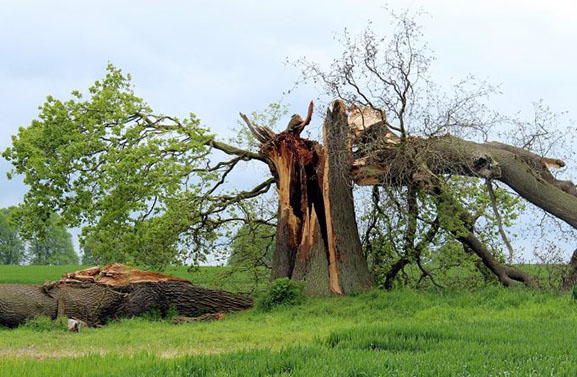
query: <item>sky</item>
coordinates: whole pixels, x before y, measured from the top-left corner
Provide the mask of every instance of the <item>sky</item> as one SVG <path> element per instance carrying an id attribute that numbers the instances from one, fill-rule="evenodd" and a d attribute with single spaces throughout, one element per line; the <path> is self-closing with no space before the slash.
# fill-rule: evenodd
<path id="1" fill-rule="evenodd" d="M 371 20 L 375 29 L 386 31 L 390 20 L 385 8 L 426 12 L 419 19 L 424 35 L 436 58 L 431 73 L 435 81 L 442 83 L 472 74 L 500 86 L 502 94 L 493 100 L 494 106 L 507 113 L 532 111 L 532 102 L 542 99 L 556 112 L 568 111 L 568 117 L 577 118 L 577 3 L 573 1 L 494 0 L 476 1 L 448 0 L 378 1 L 374 0 L 290 1 L 172 1 L 131 1 L 0 0 L 0 151 L 11 144 L 10 136 L 37 116 L 39 106 L 49 94 L 62 99 L 75 89 L 85 90 L 93 81 L 103 77 L 108 61 L 132 75 L 136 94 L 144 98 L 157 113 L 185 116 L 193 112 L 218 135 L 227 136 L 237 124 L 239 110 L 246 113 L 265 109 L 268 103 L 281 101 L 289 107 L 289 114 L 306 112 L 307 103 L 318 95 L 318 89 L 307 86 L 292 90 L 300 72 L 285 61 L 303 57 L 326 64 L 339 55 L 340 46 L 333 38 L 346 27 L 352 32 L 361 31 Z M 18 204 L 27 190 L 20 177 L 8 182 L 6 175 L 11 165 L 0 157 L 0 207 Z M 313 124 L 323 121 L 316 115 Z"/>

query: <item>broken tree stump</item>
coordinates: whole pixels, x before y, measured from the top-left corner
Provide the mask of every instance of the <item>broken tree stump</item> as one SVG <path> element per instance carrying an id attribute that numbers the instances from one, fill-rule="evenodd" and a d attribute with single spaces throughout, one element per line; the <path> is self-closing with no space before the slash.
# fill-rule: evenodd
<path id="1" fill-rule="evenodd" d="M 336 101 L 329 107 L 323 127 L 324 146 L 317 142 L 302 138 L 300 134 L 311 121 L 314 103 L 309 104 L 307 117 L 303 120 L 299 115 L 293 115 L 285 131 L 277 134 L 266 127 L 252 125 L 247 116 L 241 115 L 254 136 L 261 143 L 259 153 L 267 164 L 275 180 L 279 201 L 275 252 L 272 265 L 271 279 L 286 278 L 303 282 L 305 293 L 312 296 L 343 295 L 366 291 L 375 286 L 362 250 L 355 215 L 350 171 L 352 156 L 349 152 L 350 128 L 345 104 L 341 101 Z"/>
<path id="2" fill-rule="evenodd" d="M 188 280 L 158 273 L 143 271 L 118 264 L 112 264 L 101 269 L 97 267 L 64 275 L 61 280 L 40 286 L 28 285 L 0 285 L 0 326 L 15 327 L 36 316 L 47 316 L 53 318 L 64 316 L 81 320 L 89 326 L 102 325 L 113 318 L 138 316 L 151 310 L 159 310 L 164 315 L 169 308 L 174 308 L 180 316 L 195 317 L 210 313 L 218 313 L 242 310 L 249 308 L 253 305 L 252 299 L 244 295 L 194 286 Z"/>

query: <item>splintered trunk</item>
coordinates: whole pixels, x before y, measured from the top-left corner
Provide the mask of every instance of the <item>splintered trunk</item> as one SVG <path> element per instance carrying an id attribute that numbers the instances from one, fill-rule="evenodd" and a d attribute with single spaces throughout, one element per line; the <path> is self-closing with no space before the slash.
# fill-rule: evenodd
<path id="1" fill-rule="evenodd" d="M 350 174 L 351 159 L 347 152 L 348 123 L 345 105 L 337 101 L 332 109 L 328 111 L 324 126 L 324 147 L 316 142 L 301 138 L 299 134 L 310 119 L 312 107 L 309 108 L 309 116 L 305 122 L 298 116 L 294 116 L 286 131 L 276 135 L 266 128 L 249 126 L 261 143 L 261 153 L 267 162 L 276 181 L 279 200 L 276 250 L 273 260 L 271 279 L 288 278 L 304 282 L 306 294 L 318 296 L 336 294 L 348 294 L 367 290 L 374 285 L 363 255 L 355 217 Z"/>

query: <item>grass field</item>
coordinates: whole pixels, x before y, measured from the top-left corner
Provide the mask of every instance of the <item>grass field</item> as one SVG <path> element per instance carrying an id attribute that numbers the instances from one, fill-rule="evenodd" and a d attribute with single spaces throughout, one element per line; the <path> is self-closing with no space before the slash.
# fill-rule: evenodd
<path id="1" fill-rule="evenodd" d="M 390 292 L 374 291 L 359 296 L 309 299 L 302 305 L 278 309 L 268 314 L 254 310 L 227 315 L 223 321 L 180 325 L 136 319 L 118 321 L 103 328 L 90 328 L 76 334 L 57 329 L 40 331 L 24 327 L 12 330 L 0 329 L 0 376 L 317 376 L 577 376 L 577 305 L 569 294 L 559 295 L 522 289 L 505 289 L 493 286 L 471 291 L 424 291 L 398 290 Z M 221 276 L 222 270 L 207 268 L 202 274 L 205 281 Z M 241 286 L 250 280 L 245 275 L 237 285 Z M 5 282 L 4 271 L 0 266 L 0 281 Z M 43 271 L 42 279 L 48 276 L 48 270 Z M 21 282 L 13 276 L 12 282 Z"/>

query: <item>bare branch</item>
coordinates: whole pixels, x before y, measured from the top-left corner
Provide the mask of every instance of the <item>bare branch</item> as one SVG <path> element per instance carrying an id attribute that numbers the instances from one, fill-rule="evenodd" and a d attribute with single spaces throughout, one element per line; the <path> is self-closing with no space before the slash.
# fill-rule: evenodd
<path id="1" fill-rule="evenodd" d="M 221 151 L 227 154 L 239 156 L 243 158 L 243 160 L 254 160 L 265 161 L 263 157 L 259 154 L 238 148 L 225 143 L 214 140 L 210 139 L 212 140 L 207 141 L 206 145 Z"/>
<path id="2" fill-rule="evenodd" d="M 303 128 L 309 124 L 311 123 L 314 108 L 314 104 L 312 100 L 309 104 L 307 114 L 307 116 L 303 122 Z"/>
<path id="3" fill-rule="evenodd" d="M 251 132 L 260 143 L 265 143 L 273 139 L 276 135 L 270 128 L 262 126 L 254 126 L 246 115 L 242 113 L 239 113 L 241 117 L 247 125 Z"/>

